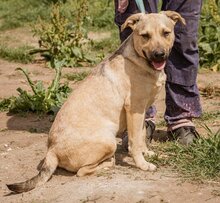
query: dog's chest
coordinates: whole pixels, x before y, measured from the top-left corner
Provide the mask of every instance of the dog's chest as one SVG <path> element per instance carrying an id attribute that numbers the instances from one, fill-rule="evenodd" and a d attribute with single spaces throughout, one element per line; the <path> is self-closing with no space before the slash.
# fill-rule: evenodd
<path id="1" fill-rule="evenodd" d="M 157 97 L 165 83 L 166 77 L 166 75 L 162 72 L 161 72 L 156 79 L 151 81 L 151 85 L 147 84 L 146 83 L 147 97 L 147 102 L 148 104 L 155 101 Z"/>

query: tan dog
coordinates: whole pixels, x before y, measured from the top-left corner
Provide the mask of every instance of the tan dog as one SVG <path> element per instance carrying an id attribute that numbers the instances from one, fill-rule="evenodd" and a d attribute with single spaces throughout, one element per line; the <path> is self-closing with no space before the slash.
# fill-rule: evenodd
<path id="1" fill-rule="evenodd" d="M 48 141 L 48 151 L 39 174 L 26 182 L 8 185 L 9 189 L 15 192 L 23 192 L 28 191 L 46 182 L 52 175 L 58 166 L 72 172 L 77 172 L 77 176 L 83 176 L 94 172 L 106 160 L 114 156 L 116 149 L 116 135 L 128 129 L 129 149 L 137 167 L 143 170 L 155 171 L 156 167 L 144 159 L 143 152 L 146 156 L 154 154 L 147 149 L 145 142 L 146 132 L 144 123 L 145 111 L 155 100 L 155 98 L 164 82 L 165 78 L 163 70 L 167 58 L 173 45 L 174 39 L 174 26 L 177 21 L 184 23 L 184 19 L 176 12 L 167 11 L 160 14 L 136 14 L 128 18 L 122 28 L 123 29 L 129 26 L 133 29 L 133 33 L 121 46 L 114 54 L 100 64 L 93 73 L 93 74 L 80 84 L 78 88 L 70 96 L 58 113 L 50 131 Z"/>

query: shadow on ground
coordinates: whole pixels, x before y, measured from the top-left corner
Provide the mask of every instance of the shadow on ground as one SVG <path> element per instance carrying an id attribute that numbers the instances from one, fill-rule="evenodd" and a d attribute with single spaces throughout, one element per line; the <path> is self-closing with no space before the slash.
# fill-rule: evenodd
<path id="1" fill-rule="evenodd" d="M 15 114 L 7 113 L 7 117 L 8 117 L 6 126 L 7 126 L 8 131 L 9 130 L 28 131 L 34 133 L 48 133 L 50 129 L 54 119 L 54 116 L 50 115 L 39 115 L 31 113 L 19 114 Z"/>

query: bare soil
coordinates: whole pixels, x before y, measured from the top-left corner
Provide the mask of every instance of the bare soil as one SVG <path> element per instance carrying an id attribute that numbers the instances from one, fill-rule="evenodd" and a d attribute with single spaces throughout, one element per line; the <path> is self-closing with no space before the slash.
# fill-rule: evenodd
<path id="1" fill-rule="evenodd" d="M 185 181 L 176 173 L 169 168 L 165 167 L 161 167 L 155 173 L 141 171 L 135 167 L 132 158 L 120 147 L 121 140 L 118 138 L 118 149 L 116 155 L 116 163 L 115 168 L 105 169 L 90 176 L 79 178 L 72 174 L 59 168 L 48 183 L 29 192 L 21 194 L 11 194 L 5 184 L 23 181 L 37 174 L 37 167 L 39 163 L 44 157 L 46 152 L 47 138 L 49 130 L 53 120 L 53 116 L 41 116 L 34 114 L 12 115 L 6 112 L 0 112 L 0 202 L 30 202 L 43 203 L 47 202 L 78 203 L 94 202 L 101 203 L 115 202 L 122 203 L 152 203 L 162 202 L 181 203 L 202 202 L 215 203 L 220 202 L 220 183 L 214 182 L 210 182 L 200 183 Z M 24 77 L 21 73 L 14 71 L 18 67 L 26 67 L 34 80 L 43 80 L 47 86 L 53 77 L 53 70 L 45 68 L 44 64 L 33 64 L 23 65 L 0 60 L 0 98 L 6 98 L 13 95 L 17 95 L 16 88 L 20 87 L 25 89 L 29 89 Z M 199 73 L 198 80 L 199 88 L 204 88 L 209 85 L 214 86 L 220 86 L 220 74 L 211 72 Z M 214 112 L 219 110 L 220 104 L 220 97 L 214 94 L 211 98 L 201 97 L 203 109 L 207 112 Z M 163 90 L 156 104 L 158 110 L 157 123 L 161 123 L 165 108 L 164 101 L 164 90 Z M 215 132 L 220 126 L 220 120 L 215 120 L 205 122 Z M 204 129 L 197 123 L 197 129 L 202 134 L 206 133 Z M 69 72 L 80 71 L 80 69 L 65 69 L 65 72 Z M 36 42 L 30 37 L 32 44 Z M 165 127 L 158 128 L 165 131 Z M 74 88 L 74 83 L 69 84 Z"/>

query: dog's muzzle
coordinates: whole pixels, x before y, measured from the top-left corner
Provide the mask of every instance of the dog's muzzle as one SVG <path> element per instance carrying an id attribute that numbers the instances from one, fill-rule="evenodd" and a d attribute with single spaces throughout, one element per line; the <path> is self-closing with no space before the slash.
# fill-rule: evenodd
<path id="1" fill-rule="evenodd" d="M 144 56 L 148 61 L 151 66 L 156 70 L 160 71 L 164 69 L 166 64 L 167 57 L 165 52 L 163 51 L 153 51 L 149 59 L 145 51 L 143 49 L 143 54 Z"/>

